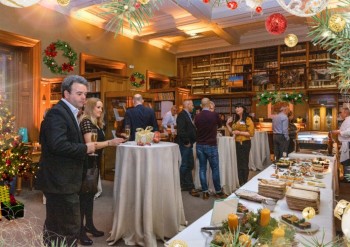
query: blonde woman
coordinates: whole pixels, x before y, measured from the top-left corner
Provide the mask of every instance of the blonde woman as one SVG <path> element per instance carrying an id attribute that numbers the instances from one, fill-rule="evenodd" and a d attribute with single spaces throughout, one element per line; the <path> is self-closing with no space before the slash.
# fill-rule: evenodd
<path id="1" fill-rule="evenodd" d="M 91 142 L 92 130 L 97 130 L 97 140 L 95 143 L 95 153 L 99 156 L 88 156 L 87 167 L 84 168 L 84 174 L 86 174 L 86 170 L 93 167 L 94 164 L 96 164 L 99 169 L 100 165 L 102 156 L 102 149 L 109 146 L 113 146 L 114 147 L 125 141 L 125 140 L 121 138 L 117 138 L 110 140 L 105 140 L 104 130 L 103 132 L 104 123 L 103 118 L 104 120 L 103 104 L 101 100 L 97 98 L 88 98 L 84 107 L 84 111 L 81 117 L 80 126 L 84 139 L 85 143 Z M 93 211 L 94 193 L 86 192 L 81 191 L 80 196 L 81 227 L 79 239 L 81 245 L 92 245 L 93 241 L 88 237 L 86 233 L 90 233 L 95 237 L 100 237 L 104 235 L 104 232 L 97 230 L 93 222 Z M 85 226 L 84 223 L 84 218 L 85 220 Z"/>
<path id="2" fill-rule="evenodd" d="M 244 185 L 248 181 L 249 173 L 249 157 L 251 146 L 251 137 L 253 137 L 255 132 L 254 124 L 251 118 L 247 112 L 245 106 L 239 103 L 235 105 L 235 114 L 227 120 L 226 126 L 231 134 L 234 136 L 236 144 L 236 152 L 237 160 L 238 174 L 240 186 Z"/>

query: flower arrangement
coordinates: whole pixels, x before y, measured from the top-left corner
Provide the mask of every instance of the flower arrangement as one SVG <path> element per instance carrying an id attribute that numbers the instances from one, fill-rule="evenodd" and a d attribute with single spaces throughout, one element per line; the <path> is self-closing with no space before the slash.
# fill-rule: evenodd
<path id="1" fill-rule="evenodd" d="M 139 88 L 145 84 L 145 75 L 141 73 L 137 72 L 135 72 L 131 74 L 130 78 L 130 82 L 132 86 Z M 137 79 L 141 80 L 139 81 L 135 80 Z"/>
<path id="2" fill-rule="evenodd" d="M 238 240 L 241 236 L 245 236 L 246 239 L 250 239 L 255 238 L 256 242 L 260 244 L 259 246 L 276 246 L 276 241 L 273 236 L 276 229 L 282 228 L 284 233 L 284 237 L 278 241 L 278 243 L 283 242 L 284 246 L 291 246 L 294 241 L 295 235 L 295 230 L 291 227 L 284 224 L 280 224 L 275 218 L 270 218 L 268 224 L 263 226 L 261 224 L 261 209 L 256 212 L 250 212 L 246 213 L 239 219 L 239 223 L 237 228 L 235 231 L 231 231 L 229 225 L 228 220 L 223 221 L 222 230 L 215 235 L 211 243 L 211 247 L 232 246 L 241 246 L 247 247 L 252 245 L 246 243 L 246 241 L 243 242 Z"/>
<path id="3" fill-rule="evenodd" d="M 272 92 L 265 92 L 258 94 L 256 98 L 259 102 L 258 105 L 267 105 L 271 103 L 273 105 L 277 103 L 278 102 L 285 102 L 293 104 L 302 104 L 305 99 L 306 101 L 306 99 L 303 94 L 304 93 L 298 92 L 300 93 L 292 92 L 294 93 L 288 92 L 278 92 L 274 91 Z"/>
<path id="4" fill-rule="evenodd" d="M 52 73 L 57 74 L 66 74 L 71 71 L 73 71 L 76 64 L 75 64 L 77 60 L 77 54 L 71 47 L 67 42 L 62 41 L 58 40 L 57 42 L 54 42 L 49 45 L 44 51 L 44 55 L 43 60 L 44 64 L 49 68 Z M 63 53 L 63 57 L 67 58 L 68 62 L 66 64 L 66 62 L 60 65 L 59 66 L 55 60 L 55 58 L 59 52 L 56 51 L 62 51 Z"/>

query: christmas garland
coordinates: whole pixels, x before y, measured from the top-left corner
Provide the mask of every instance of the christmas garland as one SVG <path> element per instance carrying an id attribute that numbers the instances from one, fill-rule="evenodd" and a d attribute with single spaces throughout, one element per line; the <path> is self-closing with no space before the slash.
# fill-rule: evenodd
<path id="1" fill-rule="evenodd" d="M 130 82 L 132 86 L 139 88 L 140 87 L 144 84 L 145 84 L 145 75 L 141 73 L 137 72 L 133 72 L 135 73 L 131 74 L 130 78 Z M 136 81 L 136 79 L 140 79 L 140 81 Z"/>
<path id="2" fill-rule="evenodd" d="M 302 104 L 305 99 L 306 101 L 306 99 L 303 94 L 299 92 L 300 93 L 292 92 L 294 93 L 288 92 L 278 92 L 275 91 L 271 92 L 264 92 L 260 94 L 258 94 L 256 98 L 259 102 L 258 101 L 258 105 L 267 105 L 271 103 L 273 105 L 277 103 L 278 102 L 287 102 L 293 104 Z"/>
<path id="3" fill-rule="evenodd" d="M 44 51 L 44 55 L 43 60 L 44 64 L 49 68 L 52 73 L 57 74 L 66 74 L 71 71 L 73 71 L 76 64 L 75 64 L 77 60 L 77 54 L 70 46 L 67 42 L 62 41 L 58 40 L 57 42 L 54 42 L 49 45 Z M 60 65 L 59 66 L 55 60 L 55 58 L 58 50 L 63 52 L 62 56 L 66 58 L 70 61 L 64 63 Z"/>

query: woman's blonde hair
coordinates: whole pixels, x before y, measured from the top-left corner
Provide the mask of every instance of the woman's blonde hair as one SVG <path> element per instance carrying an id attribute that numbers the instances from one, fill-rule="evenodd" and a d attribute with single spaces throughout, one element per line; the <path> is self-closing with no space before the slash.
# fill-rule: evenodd
<path id="1" fill-rule="evenodd" d="M 97 104 L 97 102 L 103 102 L 98 98 L 88 98 L 85 103 L 84 108 L 83 114 L 81 118 L 81 120 L 86 119 L 84 118 L 91 120 L 91 121 L 93 124 L 101 129 L 103 128 L 105 124 L 104 121 L 104 111 L 102 111 L 101 116 L 97 118 L 97 117 L 94 116 L 93 111 Z"/>

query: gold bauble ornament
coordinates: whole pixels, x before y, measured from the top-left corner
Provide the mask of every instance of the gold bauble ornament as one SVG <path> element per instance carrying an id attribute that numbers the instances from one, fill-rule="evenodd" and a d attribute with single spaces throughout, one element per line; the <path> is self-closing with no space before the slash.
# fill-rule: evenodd
<path id="1" fill-rule="evenodd" d="M 169 247 L 188 247 L 187 243 L 185 241 L 181 240 L 174 240 L 170 242 Z"/>
<path id="2" fill-rule="evenodd" d="M 69 5 L 70 1 L 71 0 L 57 0 L 57 3 L 62 6 L 66 6 Z"/>
<path id="3" fill-rule="evenodd" d="M 303 218 L 304 218 L 308 220 L 312 219 L 316 214 L 315 209 L 312 207 L 306 207 L 302 212 L 302 214 Z"/>
<path id="4" fill-rule="evenodd" d="M 330 18 L 328 22 L 328 27 L 329 25 L 330 30 L 337 33 L 343 31 L 346 25 L 346 21 L 342 15 L 338 14 L 333 14 Z"/>
<path id="5" fill-rule="evenodd" d="M 289 47 L 293 47 L 297 45 L 298 41 L 298 37 L 294 34 L 288 34 L 285 38 L 284 40 L 285 44 Z"/>
<path id="6" fill-rule="evenodd" d="M 138 2 L 140 2 L 142 4 L 148 4 L 150 0 L 138 0 Z"/>

